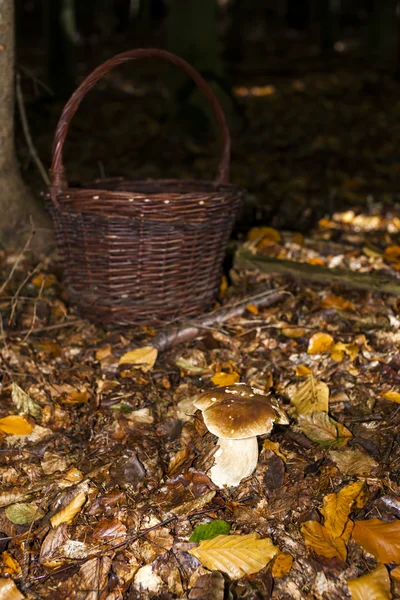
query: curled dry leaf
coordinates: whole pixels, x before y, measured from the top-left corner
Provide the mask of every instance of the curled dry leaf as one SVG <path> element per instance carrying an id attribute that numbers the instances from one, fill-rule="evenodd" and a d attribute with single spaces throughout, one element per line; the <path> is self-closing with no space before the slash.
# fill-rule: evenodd
<path id="1" fill-rule="evenodd" d="M 306 435 L 310 440 L 323 446 L 342 446 L 346 444 L 352 436 L 351 432 L 344 426 L 333 419 L 324 411 L 319 411 L 300 415 L 297 422 L 297 429 Z"/>
<path id="2" fill-rule="evenodd" d="M 335 538 L 329 530 L 320 523 L 316 521 L 309 521 L 301 524 L 301 530 L 304 536 L 306 546 L 310 547 L 313 550 L 319 555 L 327 558 L 331 558 L 335 557 L 345 561 L 347 557 L 347 549 L 343 537 Z"/>
<path id="3" fill-rule="evenodd" d="M 212 571 L 212 573 L 200 576 L 196 581 L 194 585 L 191 589 L 188 596 L 189 600 L 224 600 L 225 581 L 223 575 L 218 571 Z"/>
<path id="4" fill-rule="evenodd" d="M 355 307 L 353 303 L 340 296 L 330 295 L 322 300 L 320 305 L 322 309 L 323 308 L 339 310 L 355 310 Z"/>
<path id="5" fill-rule="evenodd" d="M 312 374 L 306 376 L 305 380 L 295 387 L 291 394 L 291 403 L 293 406 L 297 415 L 301 415 L 318 411 L 323 411 L 328 412 L 329 404 L 329 389 L 326 383 L 316 380 Z"/>
<path id="6" fill-rule="evenodd" d="M 25 597 L 18 589 L 15 583 L 12 579 L 8 578 L 0 578 L 0 600 L 23 600 Z"/>
<path id="7" fill-rule="evenodd" d="M 332 347 L 330 351 L 331 357 L 335 362 L 342 362 L 344 358 L 345 354 L 349 356 L 353 362 L 357 356 L 359 352 L 359 346 L 356 344 L 350 344 L 352 343 L 347 344 L 339 342 Z"/>
<path id="8" fill-rule="evenodd" d="M 325 519 L 324 526 L 329 530 L 333 537 L 340 537 L 343 533 L 348 521 L 349 514 L 355 501 L 360 494 L 364 486 L 364 482 L 356 482 L 343 488 L 336 494 L 329 494 L 324 497 L 324 505 L 321 511 Z"/>
<path id="9" fill-rule="evenodd" d="M 222 372 L 218 372 L 210 379 L 214 384 L 218 386 L 225 386 L 232 385 L 240 381 L 240 375 L 234 371 L 229 373 Z"/>
<path id="10" fill-rule="evenodd" d="M 16 435 L 29 435 L 32 431 L 32 427 L 26 419 L 20 416 L 16 415 L 11 415 L 0 419 L 0 430 L 7 434 Z"/>
<path id="11" fill-rule="evenodd" d="M 345 450 L 341 451 L 330 451 L 329 453 L 332 459 L 343 474 L 352 475 L 369 475 L 373 469 L 377 467 L 378 463 L 368 455 L 358 450 Z"/>
<path id="12" fill-rule="evenodd" d="M 60 511 L 51 517 L 50 521 L 53 529 L 62 523 L 70 523 L 73 519 L 79 512 L 86 500 L 86 495 L 82 490 L 73 498 L 71 502 Z"/>
<path id="13" fill-rule="evenodd" d="M 378 519 L 374 518 L 373 519 L 356 521 L 353 531 L 352 536 L 356 543 L 360 545 L 365 550 L 374 556 L 378 562 L 387 564 L 391 562 L 400 563 L 400 520 L 396 519 L 391 522 L 384 522 Z"/>
<path id="14" fill-rule="evenodd" d="M 287 459 L 285 455 L 280 451 L 280 448 L 279 443 L 275 442 L 270 441 L 272 440 L 266 439 L 268 440 L 264 440 L 262 448 L 261 454 L 267 450 L 270 450 L 279 457 L 286 463 Z"/>
<path id="15" fill-rule="evenodd" d="M 334 340 L 332 336 L 326 333 L 318 332 L 309 339 L 308 350 L 307 349 L 308 354 L 320 354 L 326 352 L 330 350 L 334 344 Z"/>
<path id="16" fill-rule="evenodd" d="M 367 574 L 347 582 L 352 600 L 390 600 L 392 597 L 390 580 L 388 572 L 385 566 L 381 564 L 371 572 Z"/>
<path id="17" fill-rule="evenodd" d="M 156 361 L 158 354 L 158 350 L 151 346 L 147 346 L 138 348 L 128 352 L 121 356 L 119 360 L 119 365 L 126 364 L 131 364 L 140 369 L 144 372 L 150 371 L 153 367 Z"/>
<path id="18" fill-rule="evenodd" d="M 211 570 L 218 570 L 224 572 L 233 579 L 237 579 L 257 572 L 266 566 L 278 551 L 278 547 L 274 546 L 269 538 L 262 538 L 256 533 L 244 535 L 220 535 L 210 540 L 203 540 L 198 547 L 189 550 L 190 554 L 198 558 L 205 567 Z"/>

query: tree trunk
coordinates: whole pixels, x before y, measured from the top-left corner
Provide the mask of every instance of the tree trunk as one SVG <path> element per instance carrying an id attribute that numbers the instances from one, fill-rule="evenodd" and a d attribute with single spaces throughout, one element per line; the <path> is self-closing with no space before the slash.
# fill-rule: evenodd
<path id="1" fill-rule="evenodd" d="M 14 76 L 15 54 L 14 5 L 14 0 L 3 0 L 0 4 L 0 145 L 0 209 L 2 216 L 0 220 L 0 243 L 6 247 L 19 247 L 23 246 L 32 229 L 30 223 L 32 219 L 36 234 L 30 248 L 38 251 L 49 247 L 52 239 L 52 232 L 49 218 L 42 208 L 35 201 L 26 188 L 21 178 L 15 154 L 14 139 Z"/>

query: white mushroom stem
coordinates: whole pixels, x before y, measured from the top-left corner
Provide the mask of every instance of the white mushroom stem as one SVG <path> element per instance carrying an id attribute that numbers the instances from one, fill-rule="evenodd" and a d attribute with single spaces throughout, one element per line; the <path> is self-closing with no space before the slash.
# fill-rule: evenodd
<path id="1" fill-rule="evenodd" d="M 253 437 L 241 439 L 229 439 L 219 438 L 217 443 L 219 447 L 214 457 L 215 463 L 210 472 L 210 477 L 214 484 L 219 487 L 228 486 L 237 486 L 241 480 L 251 475 L 254 471 L 257 465 L 258 457 L 258 449 L 257 438 Z"/>

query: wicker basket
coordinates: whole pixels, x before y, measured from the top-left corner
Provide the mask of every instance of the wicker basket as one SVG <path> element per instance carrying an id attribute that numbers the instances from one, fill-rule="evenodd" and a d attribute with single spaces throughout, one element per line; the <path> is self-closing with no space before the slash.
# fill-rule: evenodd
<path id="1" fill-rule="evenodd" d="M 65 278 L 71 300 L 82 316 L 104 325 L 119 324 L 160 323 L 184 316 L 194 316 L 210 308 L 217 294 L 225 250 L 244 192 L 228 183 L 230 155 L 230 139 L 224 115 L 215 97 L 202 77 L 184 60 L 170 53 L 157 49 L 140 49 L 122 53 L 108 60 L 85 79 L 66 104 L 57 126 L 53 144 L 51 182 L 48 195 L 58 243 L 64 263 Z M 123 63 L 143 58 L 158 58 L 177 66 L 193 79 L 212 107 L 222 136 L 223 150 L 215 182 L 168 180 L 130 181 L 122 179 L 98 180 L 84 188 L 70 188 L 64 175 L 62 152 L 70 122 L 85 95 L 109 70 Z"/>

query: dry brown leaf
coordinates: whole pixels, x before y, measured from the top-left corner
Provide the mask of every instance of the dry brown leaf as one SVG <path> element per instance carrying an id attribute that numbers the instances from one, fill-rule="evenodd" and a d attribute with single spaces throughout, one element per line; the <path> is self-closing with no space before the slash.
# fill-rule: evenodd
<path id="1" fill-rule="evenodd" d="M 390 589 L 391 587 L 389 575 L 386 567 L 381 564 L 368 574 L 362 576 L 347 582 L 352 600 L 390 600 L 392 596 Z"/>
<path id="2" fill-rule="evenodd" d="M 374 518 L 373 519 L 357 521 L 356 520 L 352 535 L 353 539 L 368 552 L 374 556 L 378 562 L 387 564 L 391 562 L 400 563 L 400 520 L 396 519 L 392 522 L 384 522 L 378 519 Z"/>
<path id="3" fill-rule="evenodd" d="M 324 507 L 320 510 L 325 520 L 324 525 L 331 533 L 333 537 L 340 537 L 343 533 L 347 523 L 350 512 L 354 502 L 361 492 L 364 486 L 364 482 L 356 482 L 343 488 L 336 494 L 329 494 L 324 497 Z"/>
<path id="4" fill-rule="evenodd" d="M 191 454 L 189 446 L 185 446 L 173 455 L 169 461 L 167 471 L 170 476 L 176 473 L 180 467 L 184 464 Z"/>
<path id="5" fill-rule="evenodd" d="M 225 386 L 232 385 L 240 381 L 240 375 L 234 371 L 230 373 L 221 372 L 217 372 L 211 379 L 214 384 L 218 386 Z"/>
<path id="6" fill-rule="evenodd" d="M 119 360 L 119 364 L 131 364 L 142 370 L 144 372 L 150 371 L 153 367 L 156 361 L 158 354 L 158 350 L 151 346 L 146 346 L 144 347 L 138 348 L 128 352 L 121 356 Z"/>
<path id="7" fill-rule="evenodd" d="M 18 589 L 15 583 L 12 579 L 8 578 L 0 578 L 0 600 L 23 600 L 25 597 Z"/>
<path id="8" fill-rule="evenodd" d="M 377 467 L 378 463 L 368 455 L 358 450 L 345 450 L 341 451 L 330 451 L 329 453 L 332 459 L 343 474 L 352 475 L 369 475 L 373 469 Z"/>
<path id="9" fill-rule="evenodd" d="M 26 419 L 20 416 L 16 415 L 11 415 L 0 419 L 0 430 L 7 434 L 16 435 L 29 435 L 32 431 L 32 427 Z"/>
<path id="10" fill-rule="evenodd" d="M 297 426 L 296 428 L 306 435 L 310 440 L 323 446 L 341 446 L 346 444 L 352 436 L 351 432 L 341 424 L 332 419 L 325 411 L 317 411 L 311 413 L 303 414 L 298 417 Z"/>
<path id="11" fill-rule="evenodd" d="M 400 565 L 398 565 L 398 566 L 391 570 L 390 573 L 390 577 L 395 580 L 395 581 L 400 582 Z"/>
<path id="12" fill-rule="evenodd" d="M 75 467 L 71 467 L 65 475 L 64 478 L 66 480 L 73 483 L 81 481 L 83 478 L 83 473 Z"/>
<path id="13" fill-rule="evenodd" d="M 290 554 L 286 553 L 279 552 L 275 557 L 272 568 L 272 576 L 279 578 L 284 576 L 291 570 L 293 562 L 293 558 Z"/>
<path id="14" fill-rule="evenodd" d="M 95 357 L 97 361 L 101 361 L 105 359 L 106 357 L 111 356 L 112 352 L 110 343 L 106 345 L 101 347 L 96 351 Z"/>
<path id="15" fill-rule="evenodd" d="M 14 382 L 12 386 L 11 398 L 18 411 L 28 414 L 32 415 L 32 417 L 36 419 L 40 419 L 42 415 L 42 410 L 40 406 L 21 388 Z"/>
<path id="16" fill-rule="evenodd" d="M 298 338 L 305 336 L 305 331 L 303 328 L 295 326 L 291 326 L 293 327 L 286 327 L 281 330 L 282 334 L 286 336 L 287 337 L 295 339 Z"/>
<path id="17" fill-rule="evenodd" d="M 347 554 L 347 549 L 343 537 L 335 538 L 328 529 L 318 522 L 316 521 L 309 521 L 301 524 L 301 530 L 305 539 L 305 544 L 316 552 L 317 554 L 327 558 L 331 558 L 336 557 L 346 562 Z"/>
<path id="18" fill-rule="evenodd" d="M 264 440 L 262 449 L 261 453 L 265 452 L 266 450 L 270 450 L 276 454 L 278 456 L 286 463 L 287 460 L 285 455 L 280 451 L 280 448 L 279 443 L 273 442 L 271 440 L 267 439 L 268 440 Z"/>
<path id="19" fill-rule="evenodd" d="M 2 564 L 0 568 L 0 574 L 2 575 L 19 576 L 22 570 L 19 563 L 8 551 L 4 551 L 1 555 L 1 562 Z"/>
<path id="20" fill-rule="evenodd" d="M 262 538 L 256 533 L 252 533 L 245 535 L 220 535 L 210 540 L 203 540 L 198 547 L 189 550 L 190 554 L 198 558 L 205 567 L 211 570 L 218 570 L 224 572 L 233 579 L 237 579 L 249 574 L 256 573 L 266 566 L 278 551 L 278 547 L 274 546 L 269 538 Z"/>
<path id="21" fill-rule="evenodd" d="M 308 350 L 307 349 L 308 354 L 320 354 L 329 351 L 334 344 L 334 340 L 332 336 L 328 334 L 322 332 L 318 332 L 309 339 Z"/>
<path id="22" fill-rule="evenodd" d="M 80 511 L 82 507 L 86 500 L 86 494 L 81 490 L 71 501 L 71 502 L 60 511 L 51 517 L 50 520 L 52 527 L 55 528 L 59 525 L 63 523 L 70 523 L 73 519 Z"/>
<path id="23" fill-rule="evenodd" d="M 89 393 L 84 391 L 74 391 L 67 396 L 63 398 L 60 398 L 60 401 L 65 404 L 80 404 L 87 403 L 89 399 Z"/>
<path id="24" fill-rule="evenodd" d="M 323 411 L 328 412 L 329 400 L 329 389 L 326 383 L 316 380 L 312 374 L 311 374 L 295 388 L 291 395 L 291 403 L 295 409 L 296 415 L 301 415 L 318 411 Z"/>
<path id="25" fill-rule="evenodd" d="M 393 390 L 389 390 L 381 394 L 382 397 L 389 400 L 393 402 L 400 403 L 400 393 Z"/>
<path id="26" fill-rule="evenodd" d="M 355 307 L 353 303 L 340 296 L 331 295 L 324 298 L 321 302 L 320 306 L 323 308 L 341 310 L 355 310 Z"/>

